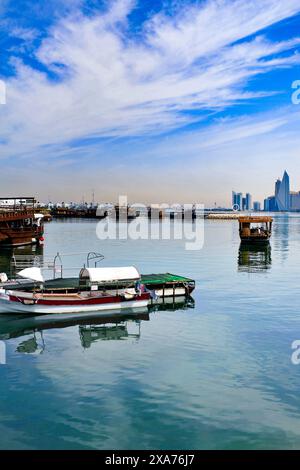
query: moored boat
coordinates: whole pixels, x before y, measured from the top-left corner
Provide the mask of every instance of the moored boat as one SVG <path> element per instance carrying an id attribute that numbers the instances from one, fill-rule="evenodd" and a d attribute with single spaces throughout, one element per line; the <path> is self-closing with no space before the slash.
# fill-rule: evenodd
<path id="1" fill-rule="evenodd" d="M 35 198 L 12 198 L 8 199 L 0 198 L 0 246 L 20 246 L 33 244 L 43 242 L 43 235 L 44 231 L 43 222 L 44 214 L 37 213 L 35 209 Z"/>
<path id="2" fill-rule="evenodd" d="M 195 288 L 195 281 L 192 279 L 170 273 L 164 273 L 160 274 L 150 274 L 142 275 L 141 279 L 143 284 L 145 285 L 147 289 L 154 291 L 155 295 L 161 298 L 173 297 L 182 296 L 188 296 L 192 293 Z"/>
<path id="3" fill-rule="evenodd" d="M 195 288 L 195 281 L 189 278 L 169 273 L 163 273 L 161 274 L 141 274 L 141 283 L 155 296 L 163 299 L 176 297 L 189 296 Z M 72 277 L 68 278 L 60 278 L 45 280 L 42 287 L 43 292 L 54 293 L 73 293 L 78 291 L 80 282 L 82 290 L 87 290 L 90 288 L 87 283 L 83 283 L 78 277 Z M 13 279 L 9 280 L 3 277 L 3 281 L 1 284 L 1 272 L 0 274 L 0 288 L 11 289 L 13 290 L 22 288 L 22 290 L 32 290 L 34 287 L 34 283 L 28 279 Z M 108 293 L 115 288 L 109 282 L 103 285 Z M 38 286 L 34 288 L 38 291 Z M 4 272 L 2 275 L 6 276 Z"/>
<path id="4" fill-rule="evenodd" d="M 53 314 L 84 313 L 110 310 L 131 309 L 147 307 L 150 297 L 150 293 L 146 292 L 140 281 L 141 277 L 139 273 L 135 267 L 123 267 L 119 268 L 85 268 L 81 270 L 79 278 L 79 288 L 77 292 L 69 293 L 53 293 L 43 292 L 43 285 L 44 281 L 41 272 L 40 268 L 27 268 L 18 275 L 29 278 L 36 283 L 36 287 L 32 291 L 20 290 L 12 290 L 0 289 L 0 313 L 6 313 L 11 312 L 35 315 L 55 313 Z M 113 289 L 107 292 L 106 287 L 108 282 Z M 89 289 L 81 289 L 80 285 L 85 285 Z"/>
<path id="5" fill-rule="evenodd" d="M 242 243 L 252 244 L 253 243 L 268 243 L 270 239 L 272 232 L 272 228 L 273 218 L 264 216 L 244 216 L 239 218 L 239 232 Z"/>
<path id="6" fill-rule="evenodd" d="M 44 280 L 41 285 L 37 285 L 31 278 L 26 276 L 8 279 L 6 273 L 0 273 L 0 288 L 7 290 L 20 290 L 28 292 L 35 290 L 36 293 L 41 292 L 49 294 L 75 294 L 79 291 L 91 291 L 104 290 L 108 294 L 115 294 L 116 282 L 111 280 L 108 276 L 106 280 L 103 278 L 104 272 L 103 268 L 98 268 L 97 263 L 103 260 L 104 256 L 98 253 L 90 252 L 87 256 L 86 264 L 87 268 L 82 269 L 79 277 L 63 277 L 64 268 L 61 256 L 65 256 L 57 253 L 52 261 L 51 258 L 45 259 L 35 256 L 30 257 L 14 256 L 11 266 L 11 273 L 21 270 L 24 274 L 24 268 L 29 267 L 31 270 L 34 266 L 44 270 L 49 270 L 53 271 L 53 278 Z M 193 279 L 170 273 L 162 273 L 158 274 L 141 274 L 139 281 L 147 290 L 151 292 L 152 299 L 152 303 L 157 300 L 178 297 L 190 296 L 195 288 L 195 282 Z M 92 261 L 96 264 L 94 268 L 89 268 Z M 61 277 L 56 278 L 57 273 L 60 273 Z M 119 281 L 119 287 L 123 286 Z"/>

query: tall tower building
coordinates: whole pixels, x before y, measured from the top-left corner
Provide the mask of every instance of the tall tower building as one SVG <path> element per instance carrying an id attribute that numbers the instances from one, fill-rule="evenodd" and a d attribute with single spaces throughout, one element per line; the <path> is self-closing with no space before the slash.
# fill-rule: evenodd
<path id="1" fill-rule="evenodd" d="M 252 208 L 252 198 L 251 194 L 247 193 L 246 194 L 246 207 L 245 205 L 246 210 L 250 211 Z"/>
<path id="2" fill-rule="evenodd" d="M 232 191 L 232 208 L 235 208 L 236 203 L 236 199 L 237 195 L 235 191 Z"/>
<path id="3" fill-rule="evenodd" d="M 281 184 L 281 180 L 278 178 L 275 184 L 275 197 L 277 197 L 277 195 L 278 195 Z"/>
<path id="4" fill-rule="evenodd" d="M 289 176 L 285 170 L 282 181 L 278 180 L 276 183 L 275 188 L 275 195 L 277 206 L 279 211 L 289 211 L 290 209 L 290 183 Z"/>

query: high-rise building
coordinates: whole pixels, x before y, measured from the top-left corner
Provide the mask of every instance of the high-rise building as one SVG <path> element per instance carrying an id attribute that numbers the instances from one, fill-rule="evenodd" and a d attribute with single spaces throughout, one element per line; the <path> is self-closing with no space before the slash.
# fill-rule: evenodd
<path id="1" fill-rule="evenodd" d="M 245 197 L 243 197 L 243 193 L 238 193 L 234 191 L 232 191 L 232 208 L 235 210 L 241 211 L 242 210 L 246 210 L 250 211 L 252 208 L 252 198 L 251 194 L 247 193 L 246 193 Z"/>
<path id="2" fill-rule="evenodd" d="M 290 210 L 293 211 L 300 211 L 300 192 L 290 192 Z"/>
<path id="3" fill-rule="evenodd" d="M 253 207 L 254 211 L 258 212 L 261 211 L 261 203 L 257 201 L 256 200 L 253 204 Z"/>
<path id="4" fill-rule="evenodd" d="M 242 210 L 243 208 L 243 194 L 241 193 L 237 193 L 237 206 L 240 208 L 237 210 Z"/>
<path id="5" fill-rule="evenodd" d="M 276 200 L 275 196 L 270 196 L 264 200 L 264 211 L 271 212 L 273 212 L 278 211 L 277 204 L 276 205 Z"/>
<path id="6" fill-rule="evenodd" d="M 279 196 L 278 195 L 281 184 L 281 180 L 278 178 L 275 184 L 275 197 Z"/>
<path id="7" fill-rule="evenodd" d="M 250 211 L 252 208 L 252 198 L 251 194 L 247 193 L 246 195 L 246 199 L 245 210 L 246 210 Z"/>
<path id="8" fill-rule="evenodd" d="M 243 208 L 243 197 L 242 193 L 237 193 L 233 191 L 232 194 L 232 207 L 234 210 L 241 211 Z"/>
<path id="9" fill-rule="evenodd" d="M 275 185 L 275 197 L 277 206 L 279 211 L 289 211 L 290 209 L 290 182 L 289 177 L 286 171 L 285 171 L 283 176 L 282 181 L 278 180 L 277 181 Z"/>
<path id="10" fill-rule="evenodd" d="M 269 212 L 270 210 L 270 201 L 271 197 L 267 197 L 269 198 L 264 199 L 264 211 Z"/>
<path id="11" fill-rule="evenodd" d="M 232 208 L 234 209 L 236 205 L 236 199 L 237 193 L 234 191 L 232 191 Z"/>

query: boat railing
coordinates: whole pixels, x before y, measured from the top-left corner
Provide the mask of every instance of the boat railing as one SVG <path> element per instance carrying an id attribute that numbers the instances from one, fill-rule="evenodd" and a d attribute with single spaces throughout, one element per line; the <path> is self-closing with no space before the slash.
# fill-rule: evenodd
<path id="1" fill-rule="evenodd" d="M 35 210 L 36 200 L 34 197 L 11 197 L 5 198 L 1 197 L 0 200 L 0 207 L 1 211 L 2 209 L 14 211 L 27 210 Z"/>
<path id="2" fill-rule="evenodd" d="M 70 256 L 74 257 L 80 255 L 86 255 L 86 263 L 83 264 L 83 267 L 90 267 L 90 263 L 94 260 L 94 266 L 97 267 L 97 264 L 104 259 L 104 255 L 95 252 L 83 253 L 70 253 L 62 254 L 58 252 L 55 256 L 50 256 L 46 257 L 43 255 L 38 255 L 34 254 L 28 255 L 13 254 L 11 261 L 11 273 L 15 272 L 31 267 L 36 267 L 40 268 L 44 270 L 49 270 L 53 272 L 53 279 L 56 279 L 58 277 L 62 278 L 64 270 L 78 270 L 82 268 L 82 266 L 70 267 L 64 267 L 62 259 L 64 257 Z"/>
<path id="3" fill-rule="evenodd" d="M 11 261 L 11 267 L 17 271 L 31 267 L 37 267 L 45 269 L 53 270 L 57 270 L 59 267 L 59 271 L 63 270 L 62 269 L 62 262 L 59 254 L 52 258 L 46 258 L 42 255 L 19 255 L 13 254 Z"/>
<path id="4" fill-rule="evenodd" d="M 27 209 L 21 208 L 23 209 L 17 209 L 2 207 L 0 207 L 0 219 L 4 219 L 6 220 L 11 218 L 12 219 L 16 217 L 16 216 L 21 217 L 19 216 L 26 218 L 32 218 L 34 215 L 34 210 L 32 209 Z"/>
<path id="5" fill-rule="evenodd" d="M 103 260 L 104 259 L 104 255 L 101 254 L 96 252 L 89 252 L 87 256 L 86 267 L 89 268 L 90 266 L 90 262 L 93 261 L 94 261 L 94 267 L 97 267 L 97 264 Z"/>

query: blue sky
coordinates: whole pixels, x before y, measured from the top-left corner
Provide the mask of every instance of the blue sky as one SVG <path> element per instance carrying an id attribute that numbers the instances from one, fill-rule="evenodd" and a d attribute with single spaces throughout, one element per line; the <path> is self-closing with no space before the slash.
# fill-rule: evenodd
<path id="1" fill-rule="evenodd" d="M 208 0 L 204 1 L 130 0 L 103 1 L 97 0 L 40 0 L 0 0 L 0 79 L 6 84 L 6 104 L 0 106 L 0 160 L 5 172 L 1 172 L 1 194 L 36 193 L 41 200 L 74 200 L 89 199 L 93 189 L 98 200 L 116 200 L 119 194 L 126 194 L 131 202 L 193 202 L 229 205 L 231 190 L 250 192 L 259 200 L 272 193 L 275 179 L 287 169 L 291 176 L 292 188 L 300 190 L 299 137 L 300 107 L 292 103 L 292 83 L 300 78 L 300 4 L 298 0 Z"/>

